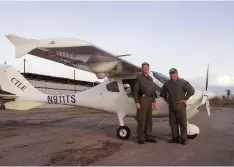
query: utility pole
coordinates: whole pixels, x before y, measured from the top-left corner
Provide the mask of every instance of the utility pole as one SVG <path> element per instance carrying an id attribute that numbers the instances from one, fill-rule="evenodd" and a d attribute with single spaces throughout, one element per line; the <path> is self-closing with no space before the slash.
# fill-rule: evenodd
<path id="1" fill-rule="evenodd" d="M 25 73 L 25 65 L 26 59 L 24 59 L 24 75 Z"/>
<path id="2" fill-rule="evenodd" d="M 75 69 L 74 71 L 74 91 L 76 94 L 76 88 L 75 79 L 76 81 L 75 74 Z"/>

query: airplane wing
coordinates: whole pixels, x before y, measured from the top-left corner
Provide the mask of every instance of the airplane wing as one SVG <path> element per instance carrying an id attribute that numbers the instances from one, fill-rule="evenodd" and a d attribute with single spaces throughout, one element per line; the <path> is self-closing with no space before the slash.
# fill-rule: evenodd
<path id="1" fill-rule="evenodd" d="M 39 40 L 33 39 L 28 39 L 9 34 L 9 35 L 5 35 L 11 43 L 13 43 L 15 47 L 15 55 L 17 58 L 28 54 L 32 55 L 60 63 L 64 64 L 68 66 L 83 70 L 89 72 L 95 73 L 98 78 L 101 79 L 105 77 L 110 76 L 127 75 L 140 72 L 141 68 L 120 58 L 115 55 L 104 50 L 87 41 L 76 39 L 65 38 L 43 39 Z"/>

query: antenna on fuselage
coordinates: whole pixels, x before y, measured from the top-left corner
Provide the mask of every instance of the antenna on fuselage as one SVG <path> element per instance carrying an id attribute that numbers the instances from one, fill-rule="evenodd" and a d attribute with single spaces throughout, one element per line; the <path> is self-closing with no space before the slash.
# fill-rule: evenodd
<path id="1" fill-rule="evenodd" d="M 122 55 L 118 55 L 115 57 L 124 57 L 132 55 L 130 54 L 126 54 Z"/>

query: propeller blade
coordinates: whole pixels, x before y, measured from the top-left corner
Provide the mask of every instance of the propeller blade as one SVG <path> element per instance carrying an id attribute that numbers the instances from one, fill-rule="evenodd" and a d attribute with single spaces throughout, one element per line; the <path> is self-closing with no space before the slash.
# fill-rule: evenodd
<path id="1" fill-rule="evenodd" d="M 202 104 L 203 106 L 206 102 L 208 98 L 208 96 L 207 95 L 203 95 L 202 100 Z"/>
<path id="2" fill-rule="evenodd" d="M 206 84 L 205 89 L 207 92 L 208 87 L 209 73 L 209 64 L 208 64 L 206 78 Z"/>
<path id="3" fill-rule="evenodd" d="M 210 118 L 210 104 L 208 99 L 206 102 L 206 109 L 208 114 L 209 120 Z"/>
<path id="4" fill-rule="evenodd" d="M 122 57 L 131 56 L 131 54 L 126 54 L 122 55 L 118 55 L 115 57 Z"/>
<path id="5" fill-rule="evenodd" d="M 208 114 L 209 120 L 210 118 L 210 109 L 209 96 L 208 98 L 209 94 L 207 91 L 208 90 L 209 76 L 209 65 L 208 63 L 206 77 L 205 91 L 203 93 L 202 101 L 202 105 L 206 104 L 206 109 Z"/>

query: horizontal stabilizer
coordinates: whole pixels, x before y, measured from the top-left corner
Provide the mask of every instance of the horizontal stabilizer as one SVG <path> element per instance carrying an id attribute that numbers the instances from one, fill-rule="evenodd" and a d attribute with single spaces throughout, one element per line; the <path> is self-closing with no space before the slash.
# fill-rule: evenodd
<path id="1" fill-rule="evenodd" d="M 13 100 L 19 97 L 19 96 L 14 95 L 10 95 L 0 94 L 0 100 Z"/>
<path id="2" fill-rule="evenodd" d="M 40 102 L 26 101 L 17 100 L 15 101 L 7 102 L 4 104 L 6 109 L 19 110 L 27 110 L 41 106 L 45 104 L 45 103 Z"/>

